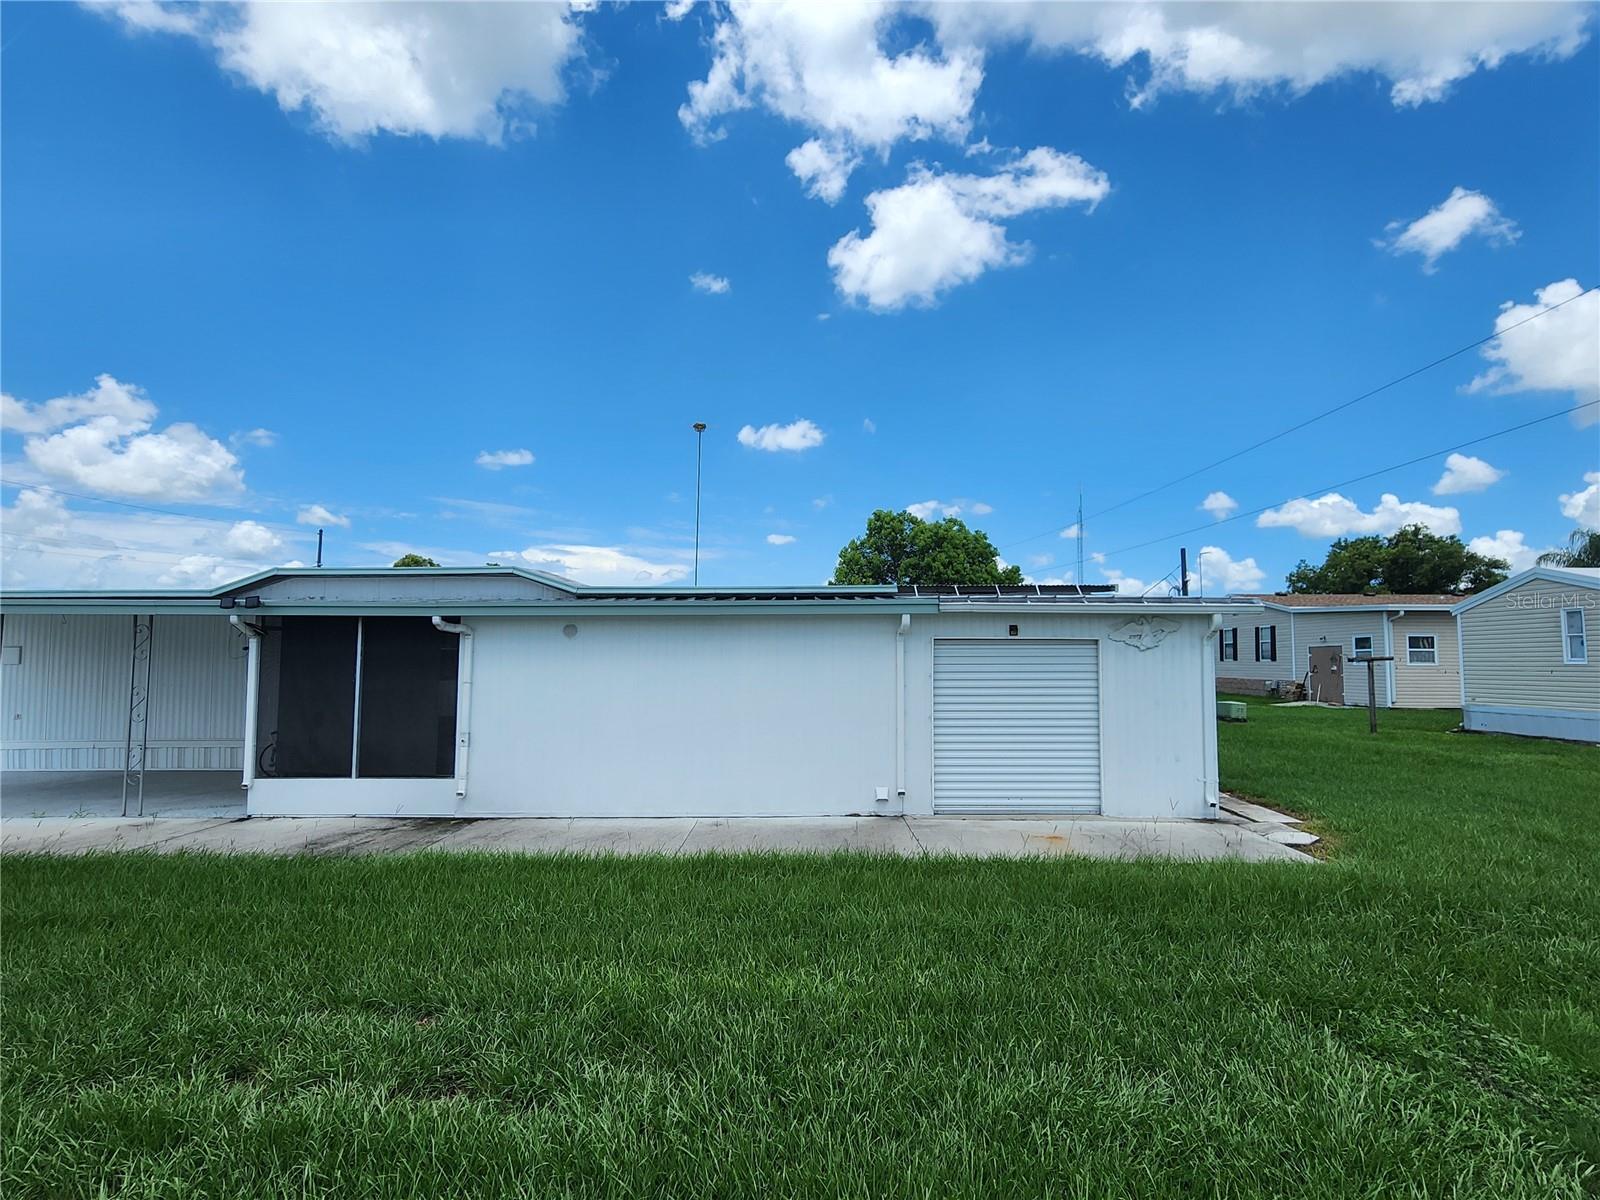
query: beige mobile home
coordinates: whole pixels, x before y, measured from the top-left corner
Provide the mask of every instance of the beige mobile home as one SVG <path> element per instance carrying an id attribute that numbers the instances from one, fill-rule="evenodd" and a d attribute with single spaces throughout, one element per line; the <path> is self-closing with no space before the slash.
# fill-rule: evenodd
<path id="1" fill-rule="evenodd" d="M 1600 658 L 1589 647 L 1600 617 L 1600 569 L 1535 567 L 1456 605 L 1461 635 L 1462 722 L 1468 730 L 1600 742 Z"/>
<path id="2" fill-rule="evenodd" d="M 1447 708 L 1459 703 L 1460 678 L 1456 623 L 1452 608 L 1459 598 L 1445 595 L 1280 594 L 1235 597 L 1263 605 L 1245 617 L 1225 619 L 1218 641 L 1217 685 L 1223 691 L 1262 694 L 1277 693 L 1285 683 L 1305 683 L 1315 657 L 1324 661 L 1336 647 L 1343 681 L 1335 702 L 1364 706 L 1368 703 L 1368 668 L 1348 661 L 1360 657 L 1393 657 L 1373 667 L 1378 707 Z"/>

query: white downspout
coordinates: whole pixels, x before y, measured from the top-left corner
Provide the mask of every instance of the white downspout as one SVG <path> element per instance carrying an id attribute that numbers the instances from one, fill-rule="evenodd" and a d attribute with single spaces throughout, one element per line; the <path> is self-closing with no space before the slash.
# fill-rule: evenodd
<path id="1" fill-rule="evenodd" d="M 1395 612 L 1385 614 L 1386 654 L 1391 657 L 1386 667 L 1388 707 L 1393 710 L 1396 706 L 1396 682 L 1395 678 L 1397 661 L 1394 656 L 1393 623 L 1406 615 L 1406 610 L 1402 609 Z"/>
<path id="2" fill-rule="evenodd" d="M 905 645 L 911 622 L 911 614 L 903 613 L 900 618 L 896 640 L 896 793 L 903 811 L 906 794 L 906 704 L 905 681 Z"/>
<path id="3" fill-rule="evenodd" d="M 1218 816 L 1220 796 L 1220 772 L 1217 747 L 1217 700 L 1216 695 L 1217 663 L 1213 640 L 1219 637 L 1223 624 L 1223 613 L 1212 613 L 1207 631 L 1202 640 L 1204 663 L 1202 674 L 1203 693 L 1201 706 L 1202 722 L 1202 797 L 1208 820 Z"/>
<path id="4" fill-rule="evenodd" d="M 461 638 L 460 646 L 456 716 L 455 794 L 458 799 L 466 797 L 470 748 L 470 727 L 473 672 L 473 630 L 465 624 L 448 622 L 442 616 L 432 616 L 432 624 L 441 631 L 457 635 Z"/>
<path id="5" fill-rule="evenodd" d="M 254 783 L 257 755 L 258 698 L 260 673 L 260 631 L 236 615 L 229 615 L 230 623 L 247 637 L 247 671 L 241 787 L 248 792 Z"/>

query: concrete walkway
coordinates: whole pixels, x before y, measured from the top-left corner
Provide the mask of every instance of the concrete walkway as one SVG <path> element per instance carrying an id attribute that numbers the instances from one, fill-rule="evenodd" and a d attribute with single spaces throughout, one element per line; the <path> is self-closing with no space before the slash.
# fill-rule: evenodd
<path id="1" fill-rule="evenodd" d="M 545 819 L 229 818 L 149 819 L 46 817 L 0 819 L 0 849 L 7 853 L 75 854 L 122 851 L 348 855 L 421 851 L 574 854 L 824 853 L 854 851 L 910 857 L 941 854 L 1005 858 L 1073 856 L 1108 859 L 1165 858 L 1192 860 L 1236 860 L 1310 863 L 1315 860 L 1267 835 L 1271 828 L 1238 821 L 1136 821 L 1101 818 L 1049 819 L 960 819 L 927 817 L 668 819 Z"/>

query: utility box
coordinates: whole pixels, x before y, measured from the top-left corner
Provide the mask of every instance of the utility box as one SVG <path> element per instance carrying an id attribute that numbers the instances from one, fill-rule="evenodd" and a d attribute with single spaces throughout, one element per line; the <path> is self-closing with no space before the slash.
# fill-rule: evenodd
<path id="1" fill-rule="evenodd" d="M 1232 722 L 1246 722 L 1248 709 L 1246 703 L 1239 701 L 1217 701 L 1217 715 L 1220 720 Z"/>

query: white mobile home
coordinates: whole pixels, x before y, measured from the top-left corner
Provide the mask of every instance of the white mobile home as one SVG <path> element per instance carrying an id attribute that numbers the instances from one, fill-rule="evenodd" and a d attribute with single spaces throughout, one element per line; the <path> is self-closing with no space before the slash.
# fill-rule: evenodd
<path id="1" fill-rule="evenodd" d="M 515 568 L 273 570 L 212 591 L 176 593 L 13 593 L 3 597 L 3 766 L 10 770 L 237 769 L 251 815 L 583 816 L 1090 813 L 1129 817 L 1216 816 L 1215 644 L 1223 601 L 1108 597 L 1052 587 L 946 588 L 605 589 Z"/>
<path id="2" fill-rule="evenodd" d="M 1455 607 L 1460 629 L 1461 700 L 1464 725 L 1468 730 L 1520 734 L 1600 743 L 1600 655 L 1589 647 L 1600 618 L 1600 569 L 1535 567 L 1463 601 Z"/>
<path id="3" fill-rule="evenodd" d="M 1262 605 L 1248 620 L 1225 619 L 1218 641 L 1218 688 L 1253 695 L 1275 692 L 1285 683 L 1305 683 L 1315 667 L 1326 682 L 1330 673 L 1335 677 L 1331 692 L 1325 686 L 1319 693 L 1337 703 L 1365 706 L 1368 702 L 1368 669 L 1348 660 L 1372 656 L 1393 658 L 1372 668 L 1378 707 L 1423 708 L 1453 707 L 1460 701 L 1456 622 L 1451 608 L 1459 597 L 1441 595 L 1279 594 L 1238 597 Z"/>

